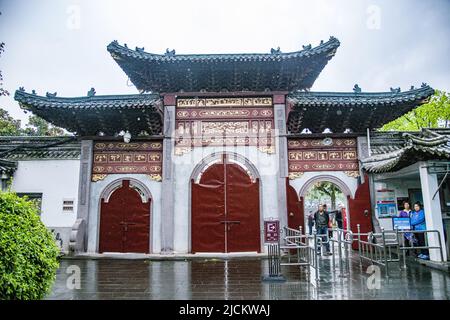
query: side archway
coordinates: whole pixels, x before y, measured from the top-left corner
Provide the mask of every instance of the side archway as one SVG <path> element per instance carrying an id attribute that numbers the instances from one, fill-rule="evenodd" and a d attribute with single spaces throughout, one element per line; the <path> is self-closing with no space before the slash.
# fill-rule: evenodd
<path id="1" fill-rule="evenodd" d="M 149 253 L 150 249 L 151 203 L 152 197 L 150 192 L 146 186 L 138 180 L 130 178 L 116 179 L 106 187 L 101 194 L 100 199 L 99 249 L 99 253 L 106 252 L 118 252 Z"/>
<path id="2" fill-rule="evenodd" d="M 304 198 L 307 192 L 312 186 L 318 182 L 330 182 L 334 184 L 339 187 L 339 188 L 343 193 L 346 197 L 354 198 L 354 195 L 346 183 L 340 179 L 334 176 L 330 175 L 318 175 L 313 177 L 306 181 L 300 189 L 299 192 L 299 196 Z"/>

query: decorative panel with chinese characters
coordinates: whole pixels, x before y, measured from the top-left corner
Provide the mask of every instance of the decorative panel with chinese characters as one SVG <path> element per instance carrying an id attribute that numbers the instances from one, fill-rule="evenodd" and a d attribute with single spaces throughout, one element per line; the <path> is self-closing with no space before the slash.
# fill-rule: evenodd
<path id="1" fill-rule="evenodd" d="M 288 139 L 288 149 L 289 175 L 292 179 L 301 176 L 304 172 L 319 171 L 343 171 L 350 176 L 357 177 L 359 173 L 357 150 L 357 142 L 355 138 L 343 138 L 307 139 Z"/>
<path id="2" fill-rule="evenodd" d="M 274 119 L 272 97 L 253 97 L 237 98 L 181 98 L 177 99 L 175 154 L 180 156 L 195 147 L 214 146 L 256 146 L 261 151 L 269 153 L 275 153 Z"/>
<path id="3" fill-rule="evenodd" d="M 147 141 L 143 142 L 134 142 L 130 143 L 118 142 L 94 142 L 92 177 L 92 181 L 98 181 L 103 179 L 110 174 L 127 174 L 131 173 L 138 174 L 147 174 L 154 180 L 160 180 L 162 173 L 162 141 Z"/>

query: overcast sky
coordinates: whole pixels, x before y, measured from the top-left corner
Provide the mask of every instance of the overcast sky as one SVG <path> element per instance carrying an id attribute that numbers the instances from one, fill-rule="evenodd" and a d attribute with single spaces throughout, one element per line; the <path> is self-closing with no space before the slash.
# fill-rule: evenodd
<path id="1" fill-rule="evenodd" d="M 450 0 L 370 0 L 323 0 L 319 1 L 279 0 L 248 1 L 242 0 L 119 1 L 105 0 L 0 0 L 0 41 L 6 42 L 6 50 L 0 58 L 0 68 L 3 72 L 5 89 L 11 91 L 11 97 L 0 97 L 0 107 L 6 108 L 14 117 L 24 120 L 27 116 L 13 99 L 14 91 L 23 85 L 28 93 L 34 88 L 39 95 L 57 91 L 59 96 L 84 96 L 92 86 L 96 89 L 97 95 L 137 93 L 136 88 L 127 83 L 127 77 L 107 52 L 106 47 L 112 40 L 118 40 L 120 44 L 127 43 L 129 47 L 144 47 L 147 52 L 164 53 L 166 48 L 175 49 L 177 53 L 230 53 L 267 52 L 279 46 L 283 52 L 297 51 L 305 44 L 318 45 L 321 39 L 327 41 L 331 35 L 342 41 L 336 55 L 325 68 L 313 86 L 313 91 L 351 91 L 355 82 L 365 91 L 389 91 L 390 87 L 400 87 L 405 90 L 425 82 L 437 89 L 450 90 Z"/>

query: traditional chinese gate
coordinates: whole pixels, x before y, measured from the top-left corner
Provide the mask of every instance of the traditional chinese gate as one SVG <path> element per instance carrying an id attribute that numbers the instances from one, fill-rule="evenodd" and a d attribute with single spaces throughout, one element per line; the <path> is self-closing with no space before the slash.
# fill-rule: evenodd
<path id="1" fill-rule="evenodd" d="M 260 241 L 260 216 L 259 193 L 259 179 L 253 180 L 243 167 L 230 161 L 227 156 L 223 155 L 222 159 L 207 168 L 202 174 L 198 183 L 191 181 L 192 199 L 191 237 L 192 245 L 192 252 L 260 252 L 261 248 Z"/>
<path id="2" fill-rule="evenodd" d="M 130 186 L 130 180 L 122 180 L 122 186 L 114 191 L 107 200 L 103 199 L 101 201 L 100 236 L 99 252 L 122 252 L 149 253 L 150 215 L 150 198 L 145 203 L 144 200 L 138 191 Z"/>

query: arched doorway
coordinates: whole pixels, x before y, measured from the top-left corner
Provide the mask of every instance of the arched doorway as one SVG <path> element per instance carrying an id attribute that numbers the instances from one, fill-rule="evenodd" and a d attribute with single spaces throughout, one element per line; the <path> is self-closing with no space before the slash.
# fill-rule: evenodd
<path id="1" fill-rule="evenodd" d="M 146 191 L 135 182 L 128 180 L 121 180 L 116 182 L 108 188 L 108 192 L 101 198 L 100 231 L 99 242 L 99 252 L 121 252 L 144 253 L 149 253 L 150 223 L 150 211 L 151 199 Z"/>
<path id="2" fill-rule="evenodd" d="M 253 176 L 247 165 L 236 160 L 236 158 L 228 154 L 220 154 L 220 156 L 205 164 L 191 181 L 191 249 L 192 253 L 201 252 L 261 252 L 260 235 L 260 200 L 259 195 L 260 185 L 259 178 Z"/>
<path id="3" fill-rule="evenodd" d="M 325 208 L 330 214 L 330 227 L 338 227 L 345 230 L 349 230 L 348 200 L 347 196 L 339 186 L 333 182 L 323 180 L 317 181 L 309 187 L 304 195 L 303 205 L 304 203 L 305 220 L 304 222 L 307 227 L 309 234 L 310 232 L 308 225 L 308 216 L 313 215 L 318 209 L 319 205 L 327 206 Z M 342 215 L 340 220 L 335 214 L 336 210 L 341 210 Z"/>
<path id="4" fill-rule="evenodd" d="M 322 182 L 328 182 L 334 184 L 342 193 L 346 200 L 344 204 L 347 219 L 346 224 L 346 229 L 350 230 L 355 233 L 357 232 L 357 226 L 359 223 L 361 233 L 365 233 L 373 231 L 373 227 L 371 211 L 371 206 L 368 176 L 365 177 L 365 183 L 359 184 L 354 194 L 351 191 L 347 185 L 342 180 L 330 175 L 320 175 L 312 178 L 305 183 L 300 190 L 299 195 L 300 199 L 303 199 L 303 202 L 306 206 L 305 199 L 308 190 L 316 184 Z M 353 248 L 357 249 L 358 243 L 353 241 Z M 304 212 L 306 221 L 309 212 Z M 307 228 L 307 223 L 304 224 Z"/>

